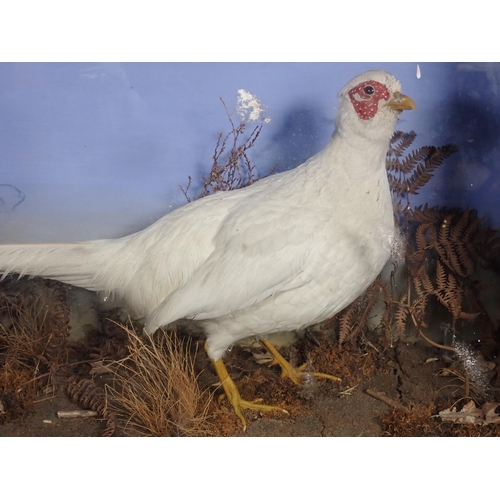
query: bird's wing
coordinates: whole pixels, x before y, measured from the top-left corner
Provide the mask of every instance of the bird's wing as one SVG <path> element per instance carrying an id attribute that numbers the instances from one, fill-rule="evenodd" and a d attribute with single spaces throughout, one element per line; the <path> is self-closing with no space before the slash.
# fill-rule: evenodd
<path id="1" fill-rule="evenodd" d="M 250 207 L 246 204 L 230 215 L 221 227 L 215 239 L 215 249 L 203 264 L 198 268 L 189 281 L 168 296 L 149 317 L 145 329 L 152 331 L 179 318 L 202 319 L 214 318 L 243 309 L 276 293 L 303 285 L 313 278 L 314 274 L 308 269 L 322 247 L 326 246 L 334 233 L 331 229 L 332 212 L 328 210 L 309 210 L 303 207 L 295 207 L 264 203 Z"/>

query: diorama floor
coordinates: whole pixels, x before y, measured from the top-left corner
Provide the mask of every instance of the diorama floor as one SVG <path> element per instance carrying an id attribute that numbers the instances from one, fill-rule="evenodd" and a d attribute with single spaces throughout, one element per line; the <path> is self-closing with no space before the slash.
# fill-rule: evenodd
<path id="1" fill-rule="evenodd" d="M 471 399 L 465 397 L 466 389 L 479 406 L 481 402 L 498 400 L 498 393 L 495 387 L 497 366 L 480 379 L 492 382 L 487 388 L 473 381 L 461 378 L 460 361 L 449 357 L 447 352 L 421 342 L 398 342 L 392 347 L 383 348 L 367 340 L 363 346 L 346 345 L 340 348 L 325 337 L 319 339 L 319 345 L 303 340 L 292 346 L 280 349 L 283 354 L 293 361 L 302 361 L 305 356 L 313 369 L 337 375 L 342 378 L 341 382 L 306 377 L 307 383 L 297 386 L 281 376 L 279 367 L 262 364 L 264 350 L 257 348 L 234 347 L 225 358 L 225 362 L 243 397 L 248 400 L 262 398 L 264 403 L 287 409 L 288 414 L 277 412 L 263 413 L 246 410 L 247 428 L 244 433 L 241 423 L 219 389 L 212 389 L 213 396 L 208 416 L 210 436 L 343 436 L 496 436 L 500 431 L 500 424 L 480 425 L 443 422 L 438 413 L 455 404 L 458 410 Z M 0 426 L 0 436 L 102 436 L 106 428 L 106 420 L 100 417 L 59 419 L 56 412 L 82 409 L 63 393 L 50 396 L 38 396 L 19 418 Z M 207 387 L 216 387 L 217 380 L 203 350 L 198 350 L 196 365 L 201 371 L 198 382 Z M 96 386 L 105 375 L 95 375 L 94 380 Z M 119 426 L 113 435 L 125 435 Z"/>

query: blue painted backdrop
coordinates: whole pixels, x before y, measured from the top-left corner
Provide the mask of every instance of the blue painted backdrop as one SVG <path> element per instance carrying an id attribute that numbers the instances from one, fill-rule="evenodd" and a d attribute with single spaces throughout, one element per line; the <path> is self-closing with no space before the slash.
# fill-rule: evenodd
<path id="1" fill-rule="evenodd" d="M 417 63 L 174 63 L 156 64 L 138 63 L 96 64 L 86 63 L 22 64 L 0 63 L 0 243 L 68 241 L 121 236 L 142 228 L 186 201 L 178 185 L 186 185 L 188 173 L 194 178 L 194 196 L 198 191 L 196 183 L 209 169 L 218 132 L 228 132 L 231 127 L 219 98 L 223 98 L 236 121 L 237 90 L 244 89 L 255 95 L 266 108 L 265 115 L 269 120 L 250 156 L 262 175 L 277 163 L 279 170 L 296 166 L 321 149 L 333 131 L 338 92 L 350 78 L 368 69 L 381 68 L 394 74 L 417 105 L 417 111 L 403 113 L 397 128 L 407 131 L 414 130 L 419 134 L 415 146 L 457 143 L 461 152 L 448 159 L 414 203 L 421 204 L 476 207 L 496 227 L 500 226 L 499 202 L 500 184 L 500 64 L 420 63 L 421 79 L 416 77 Z"/>

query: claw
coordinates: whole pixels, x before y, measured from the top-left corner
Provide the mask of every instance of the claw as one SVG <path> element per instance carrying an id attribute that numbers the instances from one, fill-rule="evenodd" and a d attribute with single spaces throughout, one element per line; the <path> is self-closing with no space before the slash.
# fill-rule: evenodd
<path id="1" fill-rule="evenodd" d="M 248 409 L 258 411 L 278 411 L 289 414 L 286 410 L 275 406 L 266 405 L 248 401 L 242 399 L 238 390 L 234 382 L 229 375 L 222 359 L 215 361 L 212 360 L 213 365 L 220 380 L 226 395 L 236 414 L 242 422 L 244 432 L 246 429 L 247 424 L 242 412 L 243 409 Z"/>
<path id="2" fill-rule="evenodd" d="M 307 366 L 307 363 L 297 368 L 292 366 L 268 340 L 261 340 L 260 342 L 272 356 L 275 364 L 279 364 L 282 369 L 282 376 L 290 378 L 295 384 L 299 384 L 302 380 L 305 371 Z M 309 374 L 319 378 L 324 378 L 339 382 L 341 381 L 341 379 L 332 375 L 318 372 L 314 372 Z"/>

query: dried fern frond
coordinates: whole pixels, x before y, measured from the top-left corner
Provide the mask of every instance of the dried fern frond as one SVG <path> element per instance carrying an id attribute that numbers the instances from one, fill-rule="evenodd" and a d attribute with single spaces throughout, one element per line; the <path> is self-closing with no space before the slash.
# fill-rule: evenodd
<path id="1" fill-rule="evenodd" d="M 388 285 L 378 277 L 368 288 L 364 293 L 353 302 L 328 321 L 329 324 L 338 323 L 339 345 L 356 338 L 367 325 L 370 315 L 378 302 L 382 300 L 386 303 L 390 301 L 390 293 Z M 392 312 L 385 308 L 380 324 L 387 339 L 390 337 L 390 330 L 392 327 Z"/>
<path id="2" fill-rule="evenodd" d="M 473 321 L 480 320 L 483 324 L 487 315 L 478 297 L 480 288 L 471 277 L 479 265 L 486 267 L 490 262 L 490 258 L 499 242 L 498 234 L 488 228 L 483 228 L 481 219 L 477 217 L 476 211 L 469 209 L 431 207 L 425 206 L 407 210 L 408 228 L 411 228 L 407 248 L 407 264 L 408 280 L 413 286 L 413 294 L 403 298 L 405 302 L 397 312 L 398 323 L 397 332 L 403 331 L 403 321 L 408 319 L 404 314 L 408 307 L 419 327 L 425 329 L 429 312 L 427 306 L 432 296 L 450 313 L 450 323 L 454 328 L 458 321 Z M 483 326 L 482 331 L 493 331 L 492 326 L 487 327 Z"/>
<path id="3" fill-rule="evenodd" d="M 423 206 L 418 206 L 412 209 L 411 212 L 410 217 L 412 221 L 423 223 L 430 225 L 434 225 L 445 216 L 447 210 L 446 207 L 442 208 L 436 207 L 429 207 L 427 203 Z"/>
<path id="4" fill-rule="evenodd" d="M 394 134 L 391 141 L 387 156 L 387 166 L 389 182 L 392 190 L 397 196 L 401 196 L 405 194 L 418 194 L 418 192 L 433 176 L 434 172 L 443 162 L 447 158 L 452 154 L 458 151 L 457 145 L 449 145 L 441 147 L 425 146 L 411 152 L 402 158 L 404 152 L 413 142 L 416 136 L 414 132 L 406 134 L 399 131 Z"/>
<path id="5" fill-rule="evenodd" d="M 408 132 L 399 131 L 395 131 L 390 143 L 387 155 L 389 159 L 392 157 L 400 158 L 404 153 L 405 150 L 409 148 L 414 141 L 417 135 L 414 131 Z"/>
<path id="6" fill-rule="evenodd" d="M 394 313 L 394 319 L 396 334 L 399 337 L 403 337 L 406 329 L 406 323 L 410 310 L 408 304 L 402 301 L 396 304 L 396 309 Z"/>

